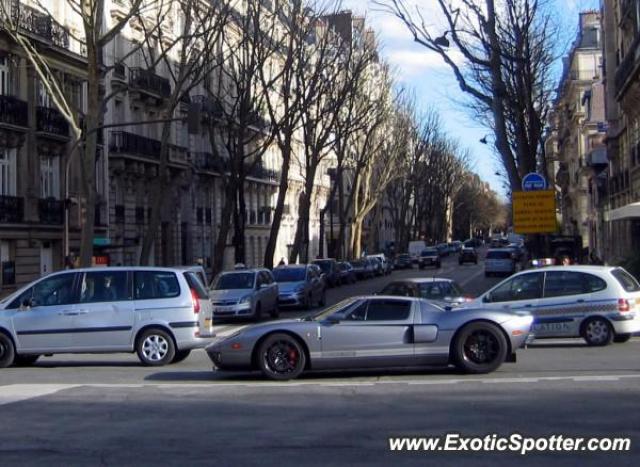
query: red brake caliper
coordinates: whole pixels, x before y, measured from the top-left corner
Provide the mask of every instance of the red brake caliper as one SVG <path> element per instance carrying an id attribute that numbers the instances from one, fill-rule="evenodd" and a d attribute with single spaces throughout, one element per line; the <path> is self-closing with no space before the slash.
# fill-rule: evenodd
<path id="1" fill-rule="evenodd" d="M 295 364 L 297 361 L 297 353 L 295 349 L 291 349 L 288 354 L 289 356 L 289 361 L 290 365 L 295 365 Z"/>

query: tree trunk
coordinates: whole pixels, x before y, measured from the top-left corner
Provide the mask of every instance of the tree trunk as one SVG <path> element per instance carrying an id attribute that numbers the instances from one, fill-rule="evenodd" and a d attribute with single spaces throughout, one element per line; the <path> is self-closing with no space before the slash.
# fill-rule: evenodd
<path id="1" fill-rule="evenodd" d="M 310 217 L 310 209 L 317 165 L 310 165 L 307 172 L 304 189 L 300 197 L 299 209 L 299 213 L 293 247 L 289 259 L 289 263 L 295 263 L 299 255 L 301 261 L 308 262 L 308 237 Z"/>
<path id="2" fill-rule="evenodd" d="M 266 247 L 265 252 L 264 264 L 266 268 L 273 269 L 275 250 L 284 212 L 284 208 L 288 187 L 288 176 L 291 157 L 290 139 L 287 139 L 284 148 L 282 148 L 282 154 L 283 164 L 274 214 L 269 237 Z"/>
<path id="3" fill-rule="evenodd" d="M 246 245 L 245 241 L 246 219 L 246 205 L 243 179 L 244 175 L 241 173 L 241 178 L 236 191 L 236 196 L 237 202 L 235 203 L 234 216 L 234 236 L 235 258 L 235 263 L 246 263 Z"/>
<path id="4" fill-rule="evenodd" d="M 229 182 L 225 188 L 225 196 L 223 203 L 221 214 L 220 225 L 214 244 L 214 248 L 212 266 L 212 272 L 214 276 L 221 272 L 224 266 L 224 254 L 226 250 L 228 236 L 230 229 L 231 219 L 234 203 L 229 202 L 228 200 L 234 199 L 236 189 L 235 184 Z"/>

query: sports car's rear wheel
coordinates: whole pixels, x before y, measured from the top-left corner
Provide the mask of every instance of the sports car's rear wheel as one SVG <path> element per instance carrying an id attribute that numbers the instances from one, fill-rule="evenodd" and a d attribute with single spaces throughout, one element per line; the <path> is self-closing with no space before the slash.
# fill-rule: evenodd
<path id="1" fill-rule="evenodd" d="M 300 344 L 292 337 L 286 334 L 279 333 L 271 335 L 265 339 L 260 346 L 259 351 L 259 365 L 260 369 L 266 377 L 276 380 L 288 380 L 298 377 L 304 369 L 306 361 L 304 350 Z"/>
<path id="2" fill-rule="evenodd" d="M 488 373 L 497 369 L 505 360 L 507 353 L 507 344 L 506 339 L 498 327 L 490 323 L 481 322 L 467 324 L 458 334 L 452 349 L 454 363 L 462 370 L 468 373 Z"/>

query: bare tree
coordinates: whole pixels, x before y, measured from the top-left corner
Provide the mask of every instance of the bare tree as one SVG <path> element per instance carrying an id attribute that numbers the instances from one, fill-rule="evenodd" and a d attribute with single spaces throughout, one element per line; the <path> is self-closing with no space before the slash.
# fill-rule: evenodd
<path id="1" fill-rule="evenodd" d="M 553 27 L 552 14 L 545 0 L 461 0 L 455 7 L 445 0 L 436 0 L 448 29 L 443 34 L 433 31 L 419 11 L 411 12 L 403 0 L 380 0 L 375 3 L 404 22 L 416 42 L 441 56 L 453 73 L 461 89 L 470 99 L 478 114 L 491 116 L 486 122 L 494 132 L 496 147 L 512 188 L 520 186 L 522 176 L 538 167 L 542 152 L 540 133 L 550 99 L 548 72 L 553 56 L 554 43 L 557 39 L 557 30 Z M 462 56 L 462 64 L 455 57 Z"/>
<path id="2" fill-rule="evenodd" d="M 176 180 L 175 173 L 169 168 L 171 145 L 170 141 L 172 129 L 176 122 L 185 119 L 180 113 L 179 104 L 189 100 L 190 91 L 201 84 L 207 75 L 215 71 L 220 65 L 216 60 L 216 52 L 212 45 L 219 43 L 230 13 L 230 6 L 220 1 L 215 7 L 206 7 L 198 0 L 180 0 L 155 10 L 155 15 L 138 15 L 137 19 L 144 32 L 144 46 L 141 51 L 148 70 L 162 69 L 170 79 L 171 90 L 160 116 L 161 124 L 161 135 L 158 173 L 151 183 L 150 194 L 151 214 L 148 227 L 143 239 L 140 260 L 140 264 L 149 265 L 152 248 L 155 242 L 162 218 L 162 207 L 166 204 L 170 190 Z M 167 25 L 167 28 L 161 27 L 154 32 L 147 30 L 147 23 L 154 25 Z M 179 24 L 174 27 L 172 18 L 180 18 Z"/>

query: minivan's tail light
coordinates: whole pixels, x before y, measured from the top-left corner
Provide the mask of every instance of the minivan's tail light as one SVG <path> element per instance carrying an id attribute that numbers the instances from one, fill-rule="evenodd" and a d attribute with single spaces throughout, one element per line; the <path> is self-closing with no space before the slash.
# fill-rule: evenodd
<path id="1" fill-rule="evenodd" d="M 618 311 L 621 312 L 629 312 L 630 310 L 630 305 L 628 300 L 626 299 L 621 298 L 619 299 L 618 300 Z"/>
<path id="2" fill-rule="evenodd" d="M 196 314 L 200 312 L 200 305 L 198 297 L 196 290 L 192 288 L 191 290 L 191 294 L 193 307 L 193 312 Z"/>

